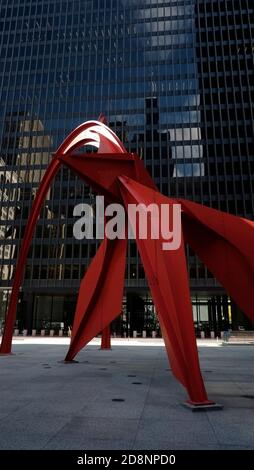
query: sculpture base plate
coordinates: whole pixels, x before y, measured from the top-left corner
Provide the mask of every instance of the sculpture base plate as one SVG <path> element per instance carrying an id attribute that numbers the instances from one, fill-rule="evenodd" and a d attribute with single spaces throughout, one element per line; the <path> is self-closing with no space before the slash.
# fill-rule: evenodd
<path id="1" fill-rule="evenodd" d="M 58 361 L 58 363 L 69 364 L 75 364 L 80 362 L 76 360 L 61 360 L 63 361 Z"/>
<path id="2" fill-rule="evenodd" d="M 188 401 L 181 404 L 186 408 L 187 408 L 193 412 L 199 412 L 216 411 L 221 410 L 224 408 L 223 405 L 216 403 L 210 402 L 212 403 L 203 403 L 205 404 L 199 403 L 193 403 Z"/>

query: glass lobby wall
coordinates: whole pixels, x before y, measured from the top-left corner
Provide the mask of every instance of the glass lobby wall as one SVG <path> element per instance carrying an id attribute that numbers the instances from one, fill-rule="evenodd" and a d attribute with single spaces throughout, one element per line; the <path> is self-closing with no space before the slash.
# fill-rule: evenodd
<path id="1" fill-rule="evenodd" d="M 71 327 L 73 322 L 73 317 L 75 309 L 76 300 L 71 297 L 48 295 L 34 295 L 33 320 L 33 328 L 37 330 L 45 329 L 46 330 L 56 330 L 63 329 L 67 331 L 68 327 Z"/>

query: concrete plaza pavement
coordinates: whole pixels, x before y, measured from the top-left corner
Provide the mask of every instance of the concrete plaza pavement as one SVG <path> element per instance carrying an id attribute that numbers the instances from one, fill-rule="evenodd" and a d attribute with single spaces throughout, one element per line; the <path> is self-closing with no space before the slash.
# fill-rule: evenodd
<path id="1" fill-rule="evenodd" d="M 101 351 L 99 338 L 92 341 L 78 356 L 79 363 L 67 364 L 61 362 L 68 348 L 69 338 L 37 338 L 21 337 L 14 340 L 13 356 L 0 356 L 0 449 L 24 449 L 131 450 L 220 449 L 254 449 L 254 346 L 222 346 L 221 342 L 209 340 L 198 340 L 201 366 L 209 397 L 225 407 L 222 411 L 193 413 L 181 405 L 187 398 L 185 390 L 175 379 L 170 371 L 163 342 L 158 339 L 113 339 L 111 351 Z"/>

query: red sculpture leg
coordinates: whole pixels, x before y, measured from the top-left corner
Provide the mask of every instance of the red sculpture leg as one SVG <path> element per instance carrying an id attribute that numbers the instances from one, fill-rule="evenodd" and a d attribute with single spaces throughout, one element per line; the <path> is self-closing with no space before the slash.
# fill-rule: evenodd
<path id="1" fill-rule="evenodd" d="M 102 332 L 101 344 L 101 348 L 102 350 L 106 349 L 107 350 L 111 349 L 111 345 L 110 330 L 110 325 L 106 326 Z"/>
<path id="2" fill-rule="evenodd" d="M 103 330 L 121 313 L 124 282 L 127 243 L 127 239 L 121 240 L 120 239 L 112 240 L 104 239 L 98 251 L 92 261 L 81 283 L 75 315 L 70 347 L 65 360 L 70 362 L 84 346 Z"/>
<path id="3" fill-rule="evenodd" d="M 254 265 L 254 222 L 196 204 L 189 201 L 180 201 L 184 210 L 183 225 L 185 241 L 190 244 L 191 247 L 226 290 L 236 303 L 250 319 L 254 324 L 253 293 Z"/>
<path id="4" fill-rule="evenodd" d="M 177 250 L 163 251 L 162 246 L 163 240 L 160 235 L 159 239 L 141 239 L 137 230 L 136 239 L 139 250 L 158 315 L 168 355 L 174 375 L 187 389 L 192 404 L 209 404 L 203 381 L 200 370 L 193 321 L 184 248 L 183 241 Z M 174 201 L 167 198 L 155 191 L 140 184 L 129 178 L 120 177 L 121 185 L 121 191 L 127 211 L 128 204 L 143 204 L 147 206 L 152 203 L 160 204 L 168 204 L 171 209 Z M 153 229 L 151 222 L 156 223 L 153 217 L 149 223 L 149 227 Z M 135 221 L 131 216 L 130 221 L 133 229 Z"/>
<path id="5" fill-rule="evenodd" d="M 12 289 L 5 325 L 0 351 L 1 354 L 11 354 L 12 338 L 16 317 L 16 311 L 19 293 L 19 289 L 21 284 L 25 268 L 26 261 L 30 245 L 42 205 L 45 199 L 51 183 L 62 163 L 56 158 L 54 158 L 49 165 L 46 171 L 36 195 L 26 227 L 20 251 L 17 262 Z"/>

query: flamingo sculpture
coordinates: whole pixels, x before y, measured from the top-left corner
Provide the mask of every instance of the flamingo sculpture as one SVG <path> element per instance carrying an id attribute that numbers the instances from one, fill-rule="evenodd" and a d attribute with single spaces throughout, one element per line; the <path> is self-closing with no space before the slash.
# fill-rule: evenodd
<path id="1" fill-rule="evenodd" d="M 162 237 L 143 239 L 137 234 L 136 240 L 158 317 L 172 371 L 175 376 L 186 389 L 189 396 L 188 403 L 194 407 L 213 407 L 214 403 L 208 399 L 200 369 L 193 320 L 184 243 L 188 243 L 229 294 L 250 319 L 254 320 L 253 298 L 254 262 L 254 222 L 238 217 L 185 200 L 175 200 L 161 195 L 137 154 L 128 153 L 116 135 L 102 121 L 87 121 L 71 132 L 54 154 L 39 187 L 31 210 L 17 262 L 1 347 L 0 354 L 10 354 L 18 297 L 29 248 L 42 205 L 51 184 L 61 165 L 65 165 L 91 186 L 96 193 L 104 196 L 108 204 L 114 202 L 123 204 L 127 212 L 128 204 L 143 204 L 147 206 L 151 203 L 168 204 L 169 210 L 177 203 L 182 205 L 182 236 L 180 245 L 176 250 L 164 251 L 162 247 Z M 109 347 L 109 325 L 121 312 L 123 295 L 127 237 L 120 239 L 111 240 L 104 238 L 80 285 L 70 345 L 65 360 L 71 362 L 80 350 L 102 331 L 104 331 L 102 346 Z M 84 145 L 92 145 L 98 149 L 97 153 L 77 153 Z M 129 219 L 131 225 L 135 222 Z M 153 222 L 151 218 L 151 232 Z"/>

